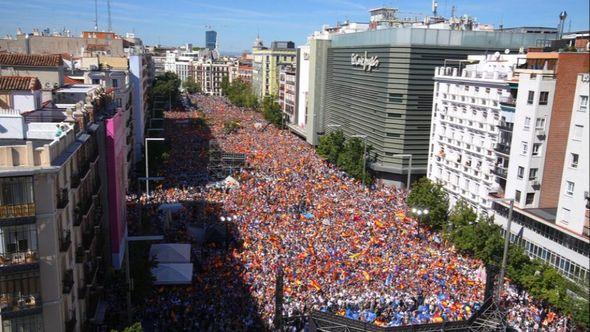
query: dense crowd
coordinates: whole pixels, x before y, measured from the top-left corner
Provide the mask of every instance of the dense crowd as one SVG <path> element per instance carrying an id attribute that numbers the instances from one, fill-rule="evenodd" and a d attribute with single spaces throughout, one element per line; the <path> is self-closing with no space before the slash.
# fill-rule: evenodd
<path id="1" fill-rule="evenodd" d="M 144 324 L 157 329 L 228 331 L 273 329 L 275 284 L 277 272 L 282 269 L 284 289 L 283 316 L 294 317 L 316 309 L 383 326 L 395 326 L 468 319 L 483 303 L 484 269 L 479 261 L 460 255 L 435 234 L 419 227 L 417 221 L 406 216 L 405 192 L 378 184 L 369 190 L 317 156 L 312 147 L 288 132 L 264 125 L 259 113 L 232 106 L 221 98 L 194 96 L 199 109 L 183 112 L 166 112 L 165 137 L 171 147 L 170 158 L 165 167 L 165 181 L 157 186 L 151 195 L 129 196 L 129 205 L 140 204 L 150 220 L 165 232 L 168 241 L 195 242 L 187 228 L 219 223 L 220 216 L 233 216 L 231 225 L 225 225 L 231 239 L 221 243 L 213 242 L 193 246 L 193 260 L 196 264 L 193 284 L 189 287 L 160 287 L 145 303 L 139 314 Z M 249 167 L 232 174 L 240 183 L 234 191 L 207 187 L 207 141 L 214 137 L 224 151 L 246 154 Z M 540 326 L 549 331 L 561 331 L 565 321 L 547 309 L 541 309 L 511 287 L 505 300 L 512 309 L 508 319 L 523 332 Z M 182 208 L 165 221 L 159 205 L 182 202 Z M 223 131 L 223 122 L 238 121 L 241 129 L 228 134 Z M 129 226 L 132 230 L 142 217 L 131 208 Z M 207 118 L 207 125 L 191 125 L 196 118 Z"/>

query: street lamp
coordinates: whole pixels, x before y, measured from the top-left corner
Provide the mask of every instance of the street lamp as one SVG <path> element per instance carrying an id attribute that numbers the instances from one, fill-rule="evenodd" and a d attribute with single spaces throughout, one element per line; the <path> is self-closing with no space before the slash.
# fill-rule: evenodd
<path id="1" fill-rule="evenodd" d="M 502 261 L 501 265 L 499 282 L 497 291 L 496 295 L 496 299 L 497 303 L 499 303 L 502 290 L 503 290 L 504 282 L 505 271 L 506 269 L 508 252 L 510 240 L 512 217 L 515 198 L 499 198 L 497 199 L 491 199 L 492 202 L 510 202 L 507 224 L 506 228 L 504 245 Z"/>
<path id="2" fill-rule="evenodd" d="M 366 144 L 367 139 L 367 135 L 355 134 L 357 135 L 353 135 L 350 137 L 357 138 L 362 138 L 363 140 L 363 159 L 362 178 L 362 182 L 363 188 L 365 188 L 366 166 L 367 161 L 366 156 L 366 152 L 367 142 Z"/>
<path id="3" fill-rule="evenodd" d="M 418 208 L 414 207 L 410 210 L 413 214 L 418 216 L 419 224 L 417 228 L 418 230 L 418 234 L 420 234 L 420 225 L 422 224 L 423 220 L 423 216 L 425 216 L 429 215 L 430 212 L 428 208 Z"/>
<path id="4" fill-rule="evenodd" d="M 411 179 L 412 161 L 412 154 L 397 154 L 393 156 L 402 158 L 406 157 L 409 158 L 408 171 L 406 189 L 408 190 L 410 189 Z"/>
<path id="5" fill-rule="evenodd" d="M 145 171 L 146 175 L 145 179 L 146 187 L 146 195 L 148 199 L 149 197 L 149 181 L 151 180 L 149 176 L 149 160 L 148 155 L 149 157 L 148 150 L 148 143 L 151 141 L 163 141 L 166 139 L 162 138 L 151 138 L 147 137 L 146 139 L 145 137 Z"/>

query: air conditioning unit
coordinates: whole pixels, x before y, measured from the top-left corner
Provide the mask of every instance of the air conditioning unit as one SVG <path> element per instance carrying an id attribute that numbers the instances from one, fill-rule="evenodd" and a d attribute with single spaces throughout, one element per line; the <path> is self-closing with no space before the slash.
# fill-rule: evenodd
<path id="1" fill-rule="evenodd" d="M 541 128 L 537 128 L 536 130 L 535 128 L 536 135 L 539 137 L 543 137 L 543 139 L 546 135 L 546 133 L 545 129 Z"/>
<path id="2" fill-rule="evenodd" d="M 537 180 L 533 180 L 535 181 L 531 181 L 533 182 L 531 183 L 533 187 L 540 187 L 541 185 L 541 181 Z"/>

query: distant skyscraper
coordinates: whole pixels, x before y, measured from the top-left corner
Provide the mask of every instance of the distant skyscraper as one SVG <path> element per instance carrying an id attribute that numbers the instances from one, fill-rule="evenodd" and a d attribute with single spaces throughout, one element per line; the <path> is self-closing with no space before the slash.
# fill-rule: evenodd
<path id="1" fill-rule="evenodd" d="M 210 50 L 212 50 L 216 49 L 217 39 L 217 32 L 212 30 L 210 31 L 206 31 L 206 48 Z"/>

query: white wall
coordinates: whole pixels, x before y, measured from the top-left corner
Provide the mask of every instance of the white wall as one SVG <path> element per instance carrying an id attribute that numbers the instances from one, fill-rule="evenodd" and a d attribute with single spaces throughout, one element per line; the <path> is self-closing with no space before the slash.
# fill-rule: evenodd
<path id="1" fill-rule="evenodd" d="M 590 75 L 585 73 L 585 76 L 579 74 L 578 79 L 573 108 L 563 172 L 556 222 L 558 225 L 578 234 L 582 234 L 585 220 L 586 206 L 585 194 L 590 191 L 590 161 L 588 148 L 590 143 L 590 132 L 589 128 L 590 124 L 589 109 L 580 107 L 581 96 L 589 97 L 589 87 Z M 577 124 L 583 126 L 582 135 L 581 139 L 574 138 L 574 128 Z M 580 156 L 576 167 L 572 167 L 571 158 L 572 152 Z M 574 183 L 574 190 L 572 195 L 566 194 L 568 181 Z"/>
<path id="2" fill-rule="evenodd" d="M 309 88 L 309 77 L 310 61 L 309 63 L 310 47 L 307 45 L 299 47 L 300 51 L 299 53 L 297 69 L 298 73 L 298 81 L 297 83 L 298 87 L 297 116 L 297 126 L 305 131 Z"/>
<path id="3" fill-rule="evenodd" d="M 0 110 L 0 139 L 24 139 L 24 132 L 25 125 L 24 118 L 20 115 L 18 111 L 14 110 Z"/>
<path id="4" fill-rule="evenodd" d="M 31 111 L 37 109 L 38 103 L 36 99 L 36 95 L 30 92 L 26 91 L 15 91 L 13 94 L 13 105 L 14 109 L 18 110 L 22 113 L 23 112 Z"/>
<path id="5" fill-rule="evenodd" d="M 521 74 L 520 76 L 513 133 L 512 138 L 510 154 L 510 160 L 506 190 L 506 197 L 514 198 L 516 190 L 521 192 L 520 202 L 515 202 L 516 206 L 523 208 L 533 208 L 538 207 L 539 201 L 540 191 L 532 186 L 533 181 L 529 181 L 529 173 L 531 168 L 537 168 L 537 180 L 542 183 L 542 179 L 545 157 L 546 143 L 546 139 L 540 139 L 536 133 L 536 122 L 538 118 L 545 118 L 545 124 L 544 126 L 546 134 L 549 127 L 554 94 L 555 90 L 555 79 L 543 79 L 541 75 L 537 75 L 536 78 L 531 78 L 529 74 Z M 539 97 L 541 91 L 549 91 L 549 96 L 547 105 L 539 105 Z M 540 152 L 537 156 L 532 156 L 533 146 L 536 143 L 541 144 Z M 532 204 L 525 204 L 527 193 L 536 193 Z M 529 91 L 534 91 L 534 99 L 532 105 L 527 103 Z M 523 167 L 524 171 L 522 180 L 518 178 L 518 168 Z M 523 154 L 523 141 L 528 145 L 527 152 Z M 530 124 L 528 130 L 526 127 L 526 118 L 530 118 Z"/>

